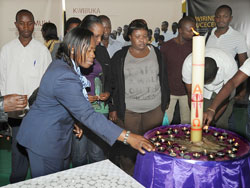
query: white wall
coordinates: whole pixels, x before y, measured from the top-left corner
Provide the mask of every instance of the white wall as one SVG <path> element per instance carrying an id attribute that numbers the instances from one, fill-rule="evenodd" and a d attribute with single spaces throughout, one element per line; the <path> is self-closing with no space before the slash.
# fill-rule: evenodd
<path id="1" fill-rule="evenodd" d="M 66 17 L 68 18 L 73 16 L 81 19 L 88 14 L 94 14 L 98 15 L 103 14 L 108 16 L 111 18 L 113 29 L 117 29 L 118 26 L 122 26 L 125 24 L 129 24 L 133 19 L 142 18 L 147 21 L 149 28 L 154 29 L 156 27 L 160 27 L 162 21 L 167 20 L 171 25 L 173 21 L 177 21 L 182 17 L 181 8 L 181 0 L 154 0 L 156 1 L 148 0 L 66 0 Z M 0 34 L 0 48 L 9 41 L 17 37 L 17 32 L 14 24 L 17 11 L 21 9 L 29 9 L 34 15 L 36 23 L 34 35 L 34 38 L 43 41 L 40 30 L 43 23 L 49 21 L 56 23 L 59 35 L 62 35 L 62 5 L 61 0 L 0 0 L 0 21 L 1 25 Z"/>
<path id="2" fill-rule="evenodd" d="M 156 1 L 150 0 L 83 0 L 66 0 L 66 6 L 67 18 L 72 17 L 78 17 L 81 19 L 88 14 L 95 14 L 99 15 L 103 14 L 109 16 L 111 20 L 113 29 L 117 29 L 118 26 L 123 26 L 124 24 L 128 24 L 134 19 L 138 18 L 142 18 L 146 20 L 148 24 L 149 28 L 153 29 L 153 31 L 155 27 L 160 27 L 162 21 L 167 20 L 171 25 L 173 21 L 174 22 L 179 20 L 182 16 L 182 0 L 154 0 Z"/>

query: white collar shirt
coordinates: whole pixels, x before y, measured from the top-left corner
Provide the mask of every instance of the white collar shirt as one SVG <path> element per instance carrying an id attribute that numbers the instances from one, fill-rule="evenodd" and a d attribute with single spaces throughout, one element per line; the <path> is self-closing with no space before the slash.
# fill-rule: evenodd
<path id="1" fill-rule="evenodd" d="M 234 57 L 237 55 L 235 54 L 240 54 L 244 53 L 248 51 L 248 48 L 246 42 L 245 36 L 239 32 L 235 30 L 230 26 L 227 32 L 219 37 L 219 39 L 215 34 L 215 32 L 216 28 L 213 29 L 210 36 L 209 37 L 207 42 L 206 47 L 211 48 L 218 48 L 223 50 L 230 54 Z"/>

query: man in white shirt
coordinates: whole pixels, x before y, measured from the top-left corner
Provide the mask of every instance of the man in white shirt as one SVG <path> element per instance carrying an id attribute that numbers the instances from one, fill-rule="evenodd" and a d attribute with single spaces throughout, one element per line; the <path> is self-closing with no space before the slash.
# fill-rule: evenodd
<path id="1" fill-rule="evenodd" d="M 173 38 L 177 37 L 178 35 L 178 23 L 177 22 L 173 22 L 172 25 L 172 33 L 171 33 Z"/>
<path id="2" fill-rule="evenodd" d="M 124 25 L 123 28 L 123 33 L 119 35 L 118 36 L 116 40 L 122 43 L 123 46 L 127 46 L 131 44 L 132 43 L 125 38 L 127 38 L 128 26 L 129 25 Z"/>
<path id="3" fill-rule="evenodd" d="M 123 44 L 117 40 L 115 40 L 110 37 L 111 31 L 111 22 L 109 18 L 105 15 L 100 15 L 99 17 L 101 21 L 104 28 L 104 32 L 102 38 L 101 45 L 105 46 L 109 54 L 110 58 L 112 58 L 112 57 L 116 51 L 120 50 L 123 46 Z"/>
<path id="4" fill-rule="evenodd" d="M 151 45 L 155 46 L 156 47 L 160 46 L 157 44 L 159 43 L 160 31 L 157 30 L 159 29 L 155 29 L 154 33 L 154 37 L 151 43 Z M 160 36 L 163 36 L 163 43 L 164 41 L 164 36 L 162 35 Z"/>
<path id="5" fill-rule="evenodd" d="M 173 37 L 172 33 L 168 30 L 168 27 L 169 25 L 167 21 L 163 21 L 161 25 L 161 29 L 163 33 L 162 34 L 164 37 L 164 42 L 165 42 L 173 38 Z"/>
<path id="6" fill-rule="evenodd" d="M 211 31 L 211 35 L 208 37 L 206 47 L 213 47 L 221 49 L 232 55 L 234 58 L 237 54 L 238 63 L 239 61 L 239 66 L 241 66 L 247 58 L 247 52 L 248 50 L 246 42 L 245 36 L 239 32 L 235 30 L 230 26 L 230 22 L 232 21 L 232 10 L 230 6 L 226 5 L 221 5 L 216 9 L 215 14 L 215 18 L 216 28 L 215 28 Z M 247 83 L 246 81 L 243 85 L 243 87 L 239 89 L 239 92 L 235 98 L 237 100 L 243 100 L 246 93 L 246 89 Z M 231 118 L 230 116 L 229 124 L 230 130 L 234 130 L 234 117 L 233 113 Z"/>
<path id="7" fill-rule="evenodd" d="M 245 62 L 239 69 L 239 71 L 235 74 L 233 78 L 228 81 L 226 85 L 222 88 L 211 104 L 208 109 L 204 114 L 203 119 L 204 125 L 208 125 L 209 126 L 213 119 L 217 110 L 218 106 L 220 106 L 223 101 L 230 95 L 232 91 L 248 78 L 250 75 L 250 58 L 248 58 Z M 250 97 L 249 95 L 248 108 L 248 120 L 246 128 L 246 135 L 249 141 L 250 139 Z"/>
<path id="8" fill-rule="evenodd" d="M 117 35 L 116 40 L 120 37 L 122 36 L 122 28 L 119 26 L 117 29 Z"/>
<path id="9" fill-rule="evenodd" d="M 206 48 L 205 55 L 205 70 L 204 89 L 203 93 L 204 103 L 204 110 L 211 104 L 213 98 L 218 94 L 221 89 L 234 75 L 237 71 L 237 66 L 235 61 L 233 57 L 222 50 L 214 48 Z M 232 112 L 233 102 L 231 98 L 224 101 L 223 105 L 218 109 L 215 119 L 217 126 L 223 128 L 228 128 L 228 119 Z M 192 53 L 185 59 L 182 70 L 182 80 L 184 81 L 188 94 L 190 104 L 191 100 L 192 76 Z M 231 97 L 233 98 L 234 92 Z"/>
<path id="10" fill-rule="evenodd" d="M 247 47 L 246 40 L 243 34 L 235 30 L 230 26 L 229 25 L 232 19 L 232 8 L 227 5 L 222 5 L 216 9 L 215 16 L 216 28 L 214 28 L 211 32 L 211 34 L 208 39 L 206 45 L 206 47 L 213 48 L 218 48 L 223 50 L 230 54 L 234 57 L 238 54 L 238 57 L 240 66 L 242 65 L 247 58 L 247 52 L 248 48 Z"/>
<path id="11" fill-rule="evenodd" d="M 15 24 L 19 34 L 18 38 L 11 41 L 2 47 L 0 54 L 0 89 L 3 95 L 6 95 L 14 93 L 30 96 L 35 89 L 39 86 L 41 79 L 48 66 L 51 62 L 51 56 L 49 51 L 43 44 L 36 40 L 32 38 L 32 34 L 34 30 L 35 23 L 33 14 L 29 11 L 24 9 L 17 12 L 16 16 L 16 20 Z M 23 117 L 26 113 L 23 111 L 15 111 L 8 114 L 9 117 L 8 122 L 12 127 L 13 134 L 12 145 L 12 170 L 10 178 L 10 183 L 14 183 L 25 180 L 27 174 L 28 168 L 28 160 L 27 155 L 24 148 L 17 144 L 16 140 L 16 136 Z"/>

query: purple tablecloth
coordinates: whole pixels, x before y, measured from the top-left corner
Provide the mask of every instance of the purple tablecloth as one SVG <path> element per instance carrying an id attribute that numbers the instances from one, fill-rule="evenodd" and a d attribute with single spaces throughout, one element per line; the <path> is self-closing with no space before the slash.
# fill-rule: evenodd
<path id="1" fill-rule="evenodd" d="M 250 187 L 250 154 L 249 152 L 245 155 L 239 158 L 231 160 L 223 161 L 205 161 L 191 160 L 176 158 L 172 157 L 168 155 L 155 152 L 151 152 L 144 155 L 138 154 L 134 174 L 134 178 L 146 187 L 163 188 L 165 187 L 170 188 L 174 187 L 179 188 L 183 187 L 185 188 L 189 187 L 192 188 L 196 187 L 209 188 L 227 188 L 231 187 L 240 188 L 238 187 L 246 188 Z M 145 136 L 150 134 L 150 130 Z M 157 129 L 161 129 L 161 127 Z"/>

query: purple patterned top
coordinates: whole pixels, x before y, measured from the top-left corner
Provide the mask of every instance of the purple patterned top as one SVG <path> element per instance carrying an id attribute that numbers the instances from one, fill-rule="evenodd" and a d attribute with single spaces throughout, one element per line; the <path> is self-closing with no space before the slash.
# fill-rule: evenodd
<path id="1" fill-rule="evenodd" d="M 91 83 L 91 87 L 87 89 L 88 93 L 89 94 L 94 96 L 95 94 L 96 96 L 95 91 L 95 78 L 100 76 L 99 75 L 102 73 L 102 68 L 99 62 L 98 62 L 95 58 L 94 63 L 91 67 L 87 69 L 83 69 L 82 72 L 85 76 Z"/>

